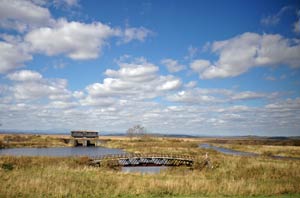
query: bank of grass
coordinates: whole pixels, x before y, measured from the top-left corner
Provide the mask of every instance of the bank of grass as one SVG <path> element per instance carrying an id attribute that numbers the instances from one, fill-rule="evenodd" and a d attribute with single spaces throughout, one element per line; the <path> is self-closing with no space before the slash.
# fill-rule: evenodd
<path id="1" fill-rule="evenodd" d="M 44 147 L 42 148 L 49 147 L 61 147 L 70 146 L 69 142 L 69 138 L 61 137 L 46 135 L 18 134 L 1 134 L 0 137 L 0 148 L 17 148 L 28 147 L 39 148 Z"/>
<path id="2" fill-rule="evenodd" d="M 199 141 L 202 140 L 192 139 L 169 138 L 159 137 L 144 137 L 140 138 L 131 138 L 121 139 L 123 138 L 115 139 L 110 139 L 106 140 L 105 146 L 112 148 L 118 148 L 123 149 L 128 152 L 135 153 L 156 153 L 171 154 L 175 154 L 192 155 L 192 156 L 201 154 L 202 156 L 206 153 L 200 150 L 199 149 Z"/>
<path id="3" fill-rule="evenodd" d="M 208 152 L 214 168 L 192 169 L 188 167 L 170 168 L 158 174 L 143 175 L 138 173 L 123 173 L 119 171 L 106 168 L 100 168 L 88 166 L 88 158 L 84 157 L 80 158 L 19 157 L 4 156 L 0 157 L 0 197 L 121 197 L 127 198 L 140 197 L 146 198 L 171 197 L 185 198 L 212 197 L 300 197 L 300 161 L 278 160 L 262 157 L 255 158 L 251 157 L 245 157 L 227 156 L 211 150 L 206 150 L 198 148 L 197 140 L 180 139 L 172 138 L 158 138 L 148 137 L 146 138 L 131 138 L 105 139 L 107 146 L 114 148 L 122 148 L 129 152 L 144 153 L 186 154 L 194 156 L 197 160 L 201 160 L 206 152 Z"/>

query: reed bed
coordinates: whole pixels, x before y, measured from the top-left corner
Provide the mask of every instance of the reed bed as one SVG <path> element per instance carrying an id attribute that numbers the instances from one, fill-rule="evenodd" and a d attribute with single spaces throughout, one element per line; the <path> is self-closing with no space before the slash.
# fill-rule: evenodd
<path id="1" fill-rule="evenodd" d="M 1 168 L 0 169 L 0 197 L 120 197 L 186 197 L 184 198 L 206 197 L 300 197 L 300 161 L 292 160 L 277 160 L 264 157 L 244 157 L 228 156 L 209 150 L 200 149 L 194 141 L 183 141 L 179 139 L 157 138 L 146 139 L 148 140 L 137 139 L 115 140 L 107 141 L 106 145 L 115 148 L 121 148 L 138 153 L 152 153 L 155 151 L 162 153 L 172 153 L 192 155 L 200 160 L 207 151 L 214 167 L 201 169 L 185 167 L 168 168 L 167 170 L 157 174 L 124 173 L 120 171 L 107 168 L 92 167 L 87 165 L 88 158 L 83 157 L 79 158 L 66 157 L 62 158 L 40 157 L 23 157 L 1 156 L 0 161 Z M 9 163 L 13 168 L 9 168 Z"/>

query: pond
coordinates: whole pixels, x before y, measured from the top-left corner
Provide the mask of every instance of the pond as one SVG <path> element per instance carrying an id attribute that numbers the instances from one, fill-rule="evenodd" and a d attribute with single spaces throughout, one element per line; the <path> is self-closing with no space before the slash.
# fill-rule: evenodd
<path id="1" fill-rule="evenodd" d="M 59 157 L 82 156 L 88 156 L 90 157 L 107 155 L 114 154 L 126 154 L 126 152 L 120 149 L 116 149 L 101 147 L 54 147 L 52 148 L 16 148 L 0 149 L 0 155 L 24 156 L 42 156 Z M 139 173 L 146 174 L 151 173 L 149 174 L 154 174 L 158 173 L 163 170 L 167 168 L 166 167 L 160 166 L 149 166 L 145 167 L 122 167 L 121 171 L 125 173 Z"/>
<path id="2" fill-rule="evenodd" d="M 102 147 L 54 147 L 52 148 L 16 148 L 0 149 L 0 155 L 4 155 L 23 156 L 46 156 L 59 157 L 80 156 L 88 156 L 90 157 L 95 156 L 99 156 L 113 154 L 123 154 L 127 153 L 120 149 L 114 149 Z"/>

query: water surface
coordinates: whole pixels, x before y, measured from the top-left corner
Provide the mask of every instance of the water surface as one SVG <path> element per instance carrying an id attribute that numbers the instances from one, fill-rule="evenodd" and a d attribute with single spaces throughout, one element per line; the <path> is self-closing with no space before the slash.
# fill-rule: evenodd
<path id="1" fill-rule="evenodd" d="M 51 148 L 14 148 L 0 149 L 0 155 L 24 156 L 42 156 L 59 157 L 82 156 L 94 157 L 99 156 L 114 154 L 126 154 L 126 152 L 120 149 L 114 149 L 102 147 L 55 147 Z M 122 167 L 121 171 L 127 173 L 134 173 L 151 174 L 155 174 L 159 173 L 167 168 L 168 167 L 162 166 L 144 166 L 142 167 Z"/>
<path id="2" fill-rule="evenodd" d="M 230 155 L 243 156 L 247 156 L 254 157 L 261 156 L 260 154 L 249 152 L 238 151 L 236 150 L 230 149 L 214 146 L 210 144 L 200 144 L 199 146 L 200 148 L 211 149 L 215 150 L 222 153 Z M 295 157 L 277 156 L 267 156 L 275 159 L 290 160 L 300 160 L 300 158 L 299 157 Z"/>
<path id="3" fill-rule="evenodd" d="M 122 172 L 129 173 L 134 173 L 151 174 L 157 174 L 166 169 L 168 168 L 165 166 L 142 166 L 140 167 L 122 167 Z"/>
<path id="4" fill-rule="evenodd" d="M 203 148 L 208 149 L 212 149 L 222 153 L 230 155 L 245 156 L 258 156 L 258 154 L 249 152 L 238 151 L 230 149 L 214 146 L 210 144 L 200 144 L 200 147 Z"/>
<path id="5" fill-rule="evenodd" d="M 54 147 L 52 148 L 16 148 L 0 149 L 0 155 L 4 155 L 23 156 L 45 156 L 58 157 L 79 156 L 88 156 L 90 157 L 99 156 L 111 154 L 122 154 L 126 153 L 123 150 L 119 149 L 115 149 L 100 147 Z"/>

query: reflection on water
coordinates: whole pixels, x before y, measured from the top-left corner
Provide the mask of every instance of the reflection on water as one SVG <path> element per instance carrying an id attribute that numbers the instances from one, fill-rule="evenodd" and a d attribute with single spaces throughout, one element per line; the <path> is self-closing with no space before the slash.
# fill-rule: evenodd
<path id="1" fill-rule="evenodd" d="M 136 172 L 144 174 L 155 174 L 159 173 L 167 168 L 168 167 L 162 166 L 145 166 L 141 167 L 122 167 L 122 172 L 129 173 L 136 173 Z"/>
<path id="2" fill-rule="evenodd" d="M 23 156 L 54 156 L 58 157 L 73 156 L 90 156 L 90 157 L 94 156 L 98 156 L 112 154 L 122 154 L 126 153 L 123 150 L 119 149 L 115 149 L 100 147 L 57 147 L 53 148 L 16 148 L 0 149 L 0 155 L 4 155 Z"/>

